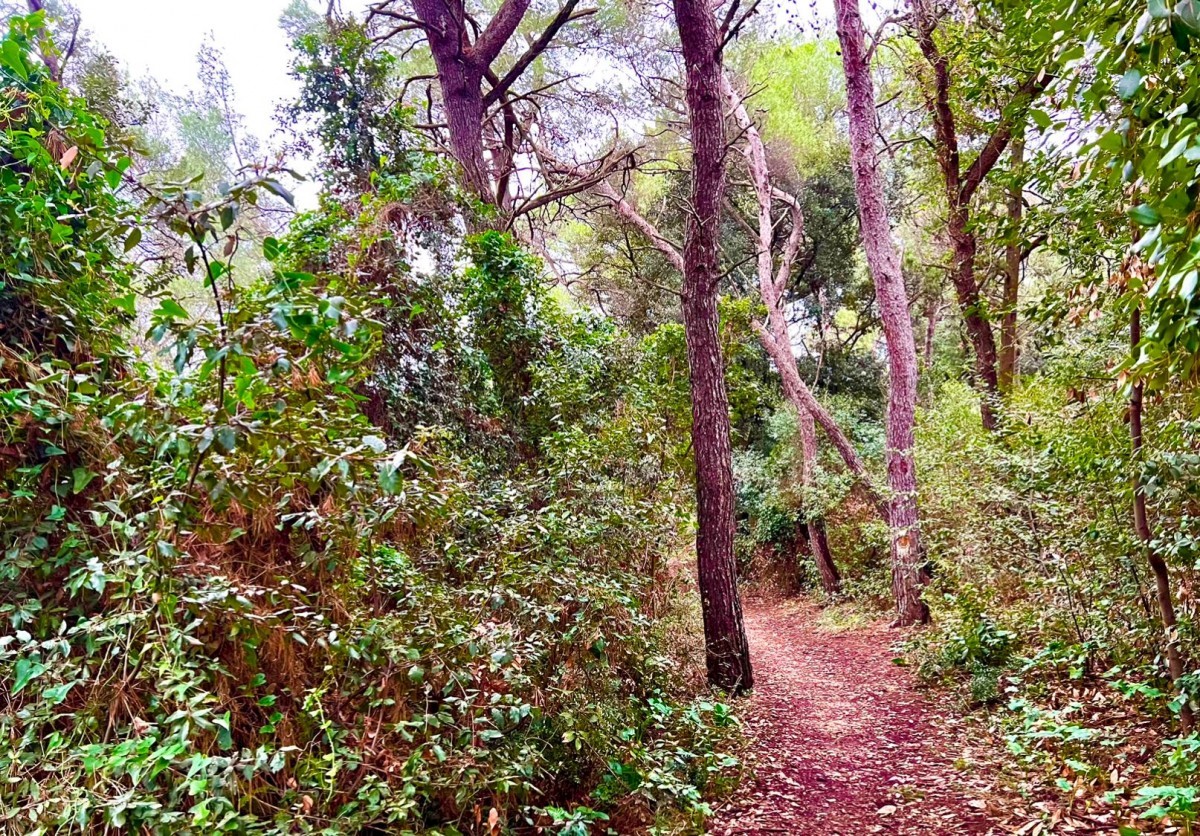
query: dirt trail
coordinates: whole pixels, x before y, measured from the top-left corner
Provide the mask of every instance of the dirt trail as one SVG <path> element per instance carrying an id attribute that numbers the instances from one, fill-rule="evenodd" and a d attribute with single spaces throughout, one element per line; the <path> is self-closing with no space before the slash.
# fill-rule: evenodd
<path id="1" fill-rule="evenodd" d="M 749 704 L 743 711 L 756 779 L 719 812 L 708 828 L 710 834 L 814 834 L 844 836 L 878 833 L 911 835 L 1007 833 L 973 791 L 960 744 L 937 708 L 913 686 L 911 673 L 891 662 L 897 634 L 881 624 L 834 633 L 818 626 L 816 609 L 805 603 L 752 604 L 745 613 L 757 684 Z"/>

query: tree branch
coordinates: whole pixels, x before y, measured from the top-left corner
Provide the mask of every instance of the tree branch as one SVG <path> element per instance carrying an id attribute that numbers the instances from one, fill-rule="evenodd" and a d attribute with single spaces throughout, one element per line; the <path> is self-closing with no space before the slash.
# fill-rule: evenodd
<path id="1" fill-rule="evenodd" d="M 1054 78 L 1051 74 L 1042 68 L 1021 85 L 1005 109 L 1000 121 L 977 157 L 968 170 L 961 185 L 960 199 L 963 204 L 969 202 L 987 174 L 992 170 L 1007 147 L 1018 119 L 1026 113 L 1028 107 L 1049 85 Z"/>
<path id="2" fill-rule="evenodd" d="M 505 0 L 477 39 L 472 49 L 473 56 L 482 68 L 489 67 L 497 57 L 513 34 L 523 18 L 530 4 L 530 0 Z"/>
<path id="3" fill-rule="evenodd" d="M 547 49 L 558 32 L 570 21 L 594 14 L 598 11 L 594 8 L 581 9 L 577 14 L 574 10 L 580 0 L 567 0 L 555 17 L 541 34 L 518 59 L 514 65 L 484 97 L 484 107 L 487 108 L 500 99 L 529 66 L 538 57 Z"/>

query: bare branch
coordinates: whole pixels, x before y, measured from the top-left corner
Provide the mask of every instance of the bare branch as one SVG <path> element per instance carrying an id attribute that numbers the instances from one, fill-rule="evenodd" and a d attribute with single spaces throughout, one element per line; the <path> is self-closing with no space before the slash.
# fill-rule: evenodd
<path id="1" fill-rule="evenodd" d="M 555 17 L 537 39 L 533 41 L 512 67 L 484 98 L 484 108 L 488 107 L 506 93 L 512 85 L 525 71 L 550 45 L 557 33 L 570 21 L 594 14 L 598 11 L 594 8 L 583 9 L 576 13 L 575 8 L 580 0 L 567 0 Z"/>

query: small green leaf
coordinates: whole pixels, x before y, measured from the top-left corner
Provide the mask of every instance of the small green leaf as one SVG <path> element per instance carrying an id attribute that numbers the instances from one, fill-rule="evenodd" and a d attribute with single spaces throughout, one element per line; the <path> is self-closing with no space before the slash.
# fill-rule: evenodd
<path id="1" fill-rule="evenodd" d="M 127 253 L 131 251 L 141 241 L 142 235 L 141 229 L 137 227 L 134 227 L 126 238 L 124 244 L 124 251 Z"/>
<path id="2" fill-rule="evenodd" d="M 1137 92 L 1140 87 L 1144 77 L 1142 72 L 1136 68 L 1131 68 L 1122 76 L 1117 86 L 1117 92 L 1121 99 L 1128 100 L 1132 98 Z"/>
<path id="3" fill-rule="evenodd" d="M 75 494 L 80 494 L 97 475 L 97 474 L 82 467 L 76 467 L 72 472 L 73 485 L 72 488 Z"/>
<path id="4" fill-rule="evenodd" d="M 282 252 L 282 247 L 280 243 L 276 238 L 268 236 L 263 241 L 263 253 L 265 258 L 269 261 L 275 261 Z"/>
<path id="5" fill-rule="evenodd" d="M 215 437 L 217 442 L 225 451 L 229 452 L 235 450 L 237 439 L 236 432 L 232 426 L 223 426 L 216 429 Z"/>
<path id="6" fill-rule="evenodd" d="M 160 301 L 160 305 L 154 313 L 154 317 L 165 319 L 190 319 L 190 314 L 179 303 L 169 298 Z"/>
<path id="7" fill-rule="evenodd" d="M 132 292 L 128 294 L 113 298 L 113 306 L 131 316 L 135 316 L 137 311 L 136 306 L 136 294 Z"/>

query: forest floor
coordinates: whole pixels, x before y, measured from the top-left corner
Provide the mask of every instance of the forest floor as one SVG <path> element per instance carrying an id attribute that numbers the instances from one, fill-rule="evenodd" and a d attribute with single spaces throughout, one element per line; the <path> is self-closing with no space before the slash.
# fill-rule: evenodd
<path id="1" fill-rule="evenodd" d="M 995 771 L 968 749 L 962 723 L 915 688 L 912 672 L 893 663 L 895 644 L 902 636 L 881 622 L 843 628 L 827 626 L 814 605 L 804 601 L 749 603 L 745 616 L 757 683 L 742 713 L 749 741 L 748 759 L 754 771 L 753 781 L 717 812 L 707 832 L 724 836 L 777 833 L 852 836 L 863 834 L 1002 834 L 1021 829 L 1012 804 L 997 799 L 998 780 Z"/>

